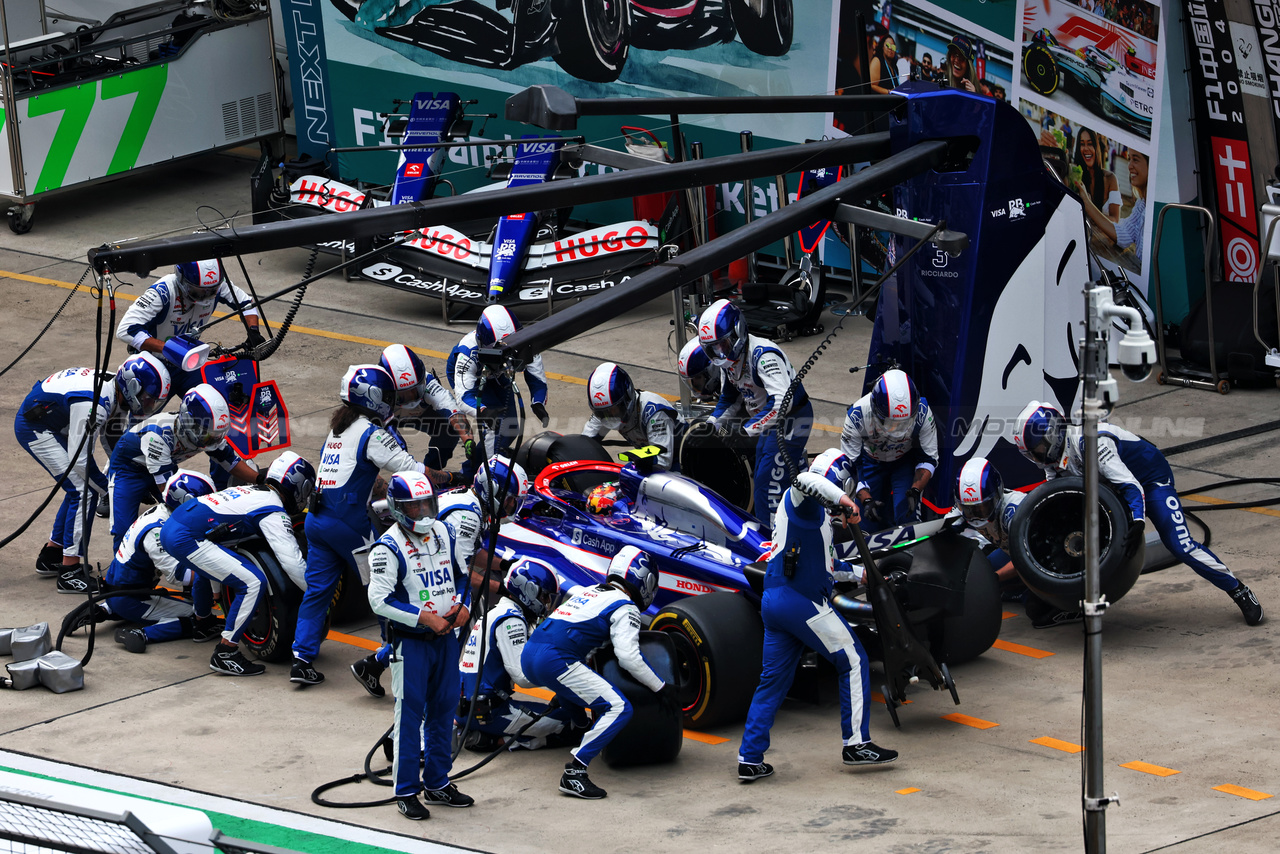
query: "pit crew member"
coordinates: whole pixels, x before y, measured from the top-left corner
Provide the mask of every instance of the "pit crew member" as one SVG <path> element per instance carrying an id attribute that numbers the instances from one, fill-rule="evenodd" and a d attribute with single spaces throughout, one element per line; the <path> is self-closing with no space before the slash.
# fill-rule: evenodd
<path id="1" fill-rule="evenodd" d="M 675 408 L 661 396 L 652 392 L 637 390 L 625 370 L 612 362 L 605 362 L 595 368 L 588 379 L 587 390 L 588 403 L 592 414 L 581 432 L 584 436 L 601 437 L 614 429 L 636 447 L 655 445 L 662 449 L 653 462 L 660 469 L 678 471 L 676 452 L 682 425 Z"/>
<path id="2" fill-rule="evenodd" d="M 468 420 L 461 412 L 452 392 L 424 364 L 420 357 L 406 345 L 389 345 L 383 351 L 378 364 L 392 376 L 397 389 L 395 411 L 396 425 L 400 430 L 409 427 L 427 433 L 431 445 L 423 460 L 424 465 L 433 470 L 444 471 L 459 441 L 463 444 L 465 456 L 469 459 L 474 449 L 474 440 Z"/>

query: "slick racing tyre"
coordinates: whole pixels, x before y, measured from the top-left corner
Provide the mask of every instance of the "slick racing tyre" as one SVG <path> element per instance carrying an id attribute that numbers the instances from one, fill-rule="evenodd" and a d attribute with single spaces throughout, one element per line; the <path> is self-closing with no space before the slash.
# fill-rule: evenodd
<path id="1" fill-rule="evenodd" d="M 1070 611 L 1078 610 L 1084 597 L 1084 483 L 1081 477 L 1060 477 L 1042 484 L 1021 502 L 1012 522 L 1010 532 L 1011 558 L 1017 572 L 1028 588 L 1042 599 L 1060 609 Z M 1099 567 L 1102 592 L 1110 603 L 1118 601 L 1134 584 L 1143 566 L 1144 548 L 1141 544 L 1132 555 L 1125 556 L 1124 544 L 1130 524 L 1127 506 L 1108 485 L 1099 483 Z"/>
<path id="2" fill-rule="evenodd" d="M 627 60 L 631 34 L 630 0 L 560 0 L 556 40 L 559 50 L 554 60 L 565 71 L 578 79 L 595 82 L 611 82 L 617 80 Z"/>
<path id="3" fill-rule="evenodd" d="M 265 543 L 241 545 L 234 550 L 260 569 L 267 578 L 258 606 L 248 620 L 243 638 L 246 646 L 258 660 L 274 663 L 289 662 L 292 658 L 292 646 L 302 594 L 290 581 Z M 231 589 L 224 584 L 222 593 L 224 614 L 230 603 Z"/>
<path id="4" fill-rule="evenodd" d="M 783 56 L 791 49 L 793 31 L 793 17 L 792 0 L 728 0 L 729 10 L 739 38 L 748 49 L 757 54 L 767 56 Z"/>
<path id="5" fill-rule="evenodd" d="M 930 649 L 938 663 L 957 664 L 975 659 L 990 649 L 998 637 L 1003 619 L 998 581 L 990 562 L 982 552 L 975 547 L 966 570 L 962 612 L 941 618 Z"/>
<path id="6" fill-rule="evenodd" d="M 672 762 L 677 758 L 683 743 L 683 715 L 677 705 L 665 703 L 653 692 L 638 682 L 620 665 L 611 652 L 597 654 L 596 665 L 601 675 L 621 693 L 632 707 L 632 716 L 627 724 L 603 750 L 601 755 L 611 767 L 619 767 Z M 678 683 L 675 648 L 671 636 L 658 632 L 640 632 L 640 648 L 644 659 L 664 682 Z"/>
<path id="7" fill-rule="evenodd" d="M 680 443 L 679 453 L 680 473 L 715 492 L 735 506 L 749 511 L 753 495 L 753 450 L 737 448 L 724 438 L 708 422 L 695 422 L 685 433 Z"/>
<path id="8" fill-rule="evenodd" d="M 1058 89 L 1060 76 L 1057 63 L 1049 49 L 1042 44 L 1033 44 L 1024 51 L 1023 62 L 1023 72 L 1029 86 L 1036 92 L 1042 95 L 1051 95 Z"/>
<path id="9" fill-rule="evenodd" d="M 553 431 L 545 431 L 524 442 L 515 458 L 532 481 L 550 464 L 573 461 L 591 461 L 612 462 L 613 458 L 597 438 L 576 434 L 562 435 Z M 617 478 L 605 472 L 585 471 L 565 476 L 566 486 L 584 494 L 600 484 Z"/>
<path id="10" fill-rule="evenodd" d="M 763 625 L 756 605 L 740 593 L 718 592 L 689 597 L 661 609 L 651 623 L 650 629 L 668 634 L 674 643 L 680 700 L 686 725 L 699 730 L 744 719 L 762 671 Z"/>

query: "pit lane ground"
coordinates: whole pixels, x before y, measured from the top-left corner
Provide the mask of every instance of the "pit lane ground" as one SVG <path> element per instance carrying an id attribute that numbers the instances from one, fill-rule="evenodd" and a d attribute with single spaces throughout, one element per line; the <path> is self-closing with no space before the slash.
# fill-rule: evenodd
<path id="1" fill-rule="evenodd" d="M 1018 606 L 1008 606 L 998 648 L 955 670 L 962 706 L 923 687 L 913 692 L 897 732 L 879 703 L 872 710 L 873 739 L 902 752 L 898 763 L 878 769 L 847 769 L 839 763 L 838 710 L 831 690 L 818 706 L 787 702 L 773 731 L 775 778 L 744 787 L 733 773 L 740 725 L 689 736 L 677 764 L 618 771 L 597 762 L 592 777 L 611 793 L 603 803 L 576 802 L 555 792 L 564 751 L 504 755 L 462 783 L 479 803 L 468 811 L 436 810 L 425 825 L 410 824 L 389 807 L 335 812 L 309 802 L 314 786 L 358 771 L 366 751 L 391 721 L 391 701 L 368 698 L 346 671 L 378 634 L 372 619 L 334 627 L 345 636 L 326 643 L 316 664 L 329 678 L 319 687 L 297 689 L 279 664 L 257 679 L 220 678 L 206 668 L 210 648 L 179 640 L 133 656 L 111 641 L 111 623 L 100 633 L 83 692 L 55 696 L 42 689 L 0 694 L 0 749 L 240 801 L 316 817 L 486 851 L 629 851 L 643 847 L 711 851 L 789 847 L 810 850 L 852 842 L 883 852 L 1067 851 L 1080 849 L 1081 633 L 1078 626 L 1034 632 Z M 1226 596 L 1182 566 L 1145 577 L 1104 620 L 1106 788 L 1122 798 L 1106 815 L 1111 851 L 1272 852 L 1280 832 L 1275 666 L 1280 608 L 1276 509 L 1210 513 L 1214 549 L 1257 593 L 1273 620 L 1249 629 Z M 0 268 L 7 322 L 0 324 L 0 362 L 7 364 L 33 339 L 85 270 L 84 251 L 108 239 L 188 231 L 213 214 L 247 210 L 250 160 L 222 154 L 41 202 L 33 232 L 0 237 Z M 285 345 L 263 366 L 264 377 L 278 379 L 293 418 L 294 449 L 316 457 L 341 373 L 351 363 L 373 360 L 384 343 L 403 342 L 427 353 L 436 367 L 467 327 L 443 325 L 437 301 L 335 276 L 312 286 Z M 583 378 L 606 357 L 622 361 L 642 388 L 675 394 L 668 299 L 664 298 L 543 355 L 552 377 L 549 406 L 556 430 L 575 431 L 585 419 Z M 1122 403 L 1115 416 L 1165 448 L 1274 420 L 1277 390 L 1235 390 L 1230 395 L 1122 382 Z M 57 621 L 77 602 L 33 573 L 33 561 L 52 521 L 52 507 L 0 555 L 0 626 Z M 0 411 L 12 414 L 34 381 L 56 370 L 93 361 L 95 300 L 79 292 L 37 346 L 0 381 Z M 871 324 L 854 320 L 805 382 L 823 423 L 809 450 L 836 444 L 843 410 L 859 393 L 861 381 L 846 370 L 865 359 Z M 1277 472 L 1273 432 L 1172 456 L 1180 488 Z M 0 535 L 16 529 L 45 495 L 52 483 L 7 431 L 0 438 Z M 290 250 L 245 260 L 259 294 L 298 280 L 307 254 Z M 364 838 L 349 827 L 325 845 L 294 831 L 262 841 L 303 850 L 354 851 L 341 837 Z M 783 346 L 797 365 L 807 358 L 819 339 L 798 339 Z M 97 523 L 90 557 L 109 561 L 107 525 Z M 146 286 L 125 275 L 117 312 Z M 236 344 L 243 336 L 222 323 L 206 338 Z M 367 800 L 387 792 L 363 784 L 338 794 Z M 1242 489 L 1212 498 L 1257 499 L 1272 492 Z M 369 844 L 397 849 L 395 838 L 369 834 Z M 85 779 L 90 773 L 67 766 L 51 775 Z M 74 656 L 86 648 L 81 634 L 64 646 Z M 267 311 L 273 326 L 285 312 L 280 303 Z M 31 764 L 0 755 L 0 767 Z M 464 752 L 458 768 L 479 758 Z"/>

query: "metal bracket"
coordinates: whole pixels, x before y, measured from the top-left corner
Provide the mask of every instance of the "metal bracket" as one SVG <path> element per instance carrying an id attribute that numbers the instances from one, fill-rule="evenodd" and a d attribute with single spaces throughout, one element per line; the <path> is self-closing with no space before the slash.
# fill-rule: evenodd
<path id="1" fill-rule="evenodd" d="M 933 224 L 842 203 L 837 206 L 831 217 L 835 221 L 866 227 L 879 231 L 885 231 L 921 240 L 933 231 Z M 931 242 L 953 256 L 957 256 L 969 246 L 969 239 L 966 234 L 949 230 L 944 227 L 935 234 Z"/>
<path id="2" fill-rule="evenodd" d="M 1084 803 L 1084 810 L 1087 812 L 1102 812 L 1110 805 L 1114 804 L 1118 806 L 1121 802 L 1117 792 L 1113 792 L 1112 796 L 1100 798 L 1094 798 L 1086 797 L 1083 799 Z"/>
<path id="3" fill-rule="evenodd" d="M 1110 604 L 1106 600 L 1104 595 L 1096 602 L 1083 601 L 1083 612 L 1085 616 L 1094 616 L 1099 617 L 1103 616 Z"/>
<path id="4" fill-rule="evenodd" d="M 565 155 L 577 157 L 582 160 L 624 170 L 649 167 L 657 165 L 663 165 L 662 161 L 633 154 L 589 144 L 565 145 L 561 150 Z"/>

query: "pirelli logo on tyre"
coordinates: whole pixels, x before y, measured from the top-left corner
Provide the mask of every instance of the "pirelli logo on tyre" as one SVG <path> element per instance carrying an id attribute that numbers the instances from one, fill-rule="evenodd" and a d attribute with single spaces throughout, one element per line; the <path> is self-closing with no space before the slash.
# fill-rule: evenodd
<path id="1" fill-rule="evenodd" d="M 681 625 L 688 635 L 695 643 L 698 647 L 703 645 L 703 640 L 687 618 L 683 618 L 681 621 Z"/>

